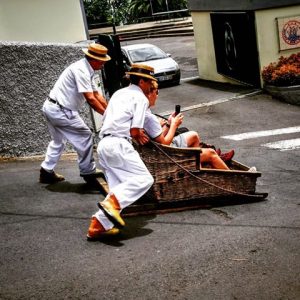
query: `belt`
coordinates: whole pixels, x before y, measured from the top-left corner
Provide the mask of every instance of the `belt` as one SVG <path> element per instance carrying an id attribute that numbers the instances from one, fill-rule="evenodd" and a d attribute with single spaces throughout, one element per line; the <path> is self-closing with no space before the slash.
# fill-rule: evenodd
<path id="1" fill-rule="evenodd" d="M 58 101 L 55 100 L 48 97 L 48 100 L 53 103 L 59 105 L 60 105 Z"/>
<path id="2" fill-rule="evenodd" d="M 130 142 L 131 143 L 132 142 L 130 138 L 128 137 L 121 137 L 115 136 L 110 133 L 106 133 L 108 134 L 103 134 L 103 138 L 110 136 L 113 137 L 123 138 Z"/>
<path id="3" fill-rule="evenodd" d="M 69 109 L 67 108 L 66 108 L 63 106 L 57 101 L 53 99 L 48 97 L 48 100 L 53 103 L 59 106 L 59 108 L 63 110 L 64 109 Z"/>
<path id="4" fill-rule="evenodd" d="M 64 108 L 59 102 L 53 99 L 48 97 L 48 100 L 53 103 L 56 104 L 62 109 Z"/>

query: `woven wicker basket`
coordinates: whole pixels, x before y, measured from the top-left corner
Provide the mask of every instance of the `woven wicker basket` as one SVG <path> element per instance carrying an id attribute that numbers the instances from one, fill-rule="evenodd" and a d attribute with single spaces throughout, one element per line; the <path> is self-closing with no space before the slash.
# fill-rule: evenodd
<path id="1" fill-rule="evenodd" d="M 249 172 L 249 167 L 235 161 L 231 161 L 230 170 L 218 170 L 214 169 L 200 168 L 200 161 L 201 149 L 195 148 L 175 148 L 155 143 L 151 143 L 146 146 L 141 146 L 135 145 L 136 150 L 138 151 L 145 164 L 154 178 L 154 183 L 151 189 L 147 194 L 147 198 L 159 201 L 171 201 L 212 197 L 228 196 L 237 195 L 241 196 L 245 194 L 251 195 L 255 194 L 256 180 L 262 174 L 258 172 Z"/>

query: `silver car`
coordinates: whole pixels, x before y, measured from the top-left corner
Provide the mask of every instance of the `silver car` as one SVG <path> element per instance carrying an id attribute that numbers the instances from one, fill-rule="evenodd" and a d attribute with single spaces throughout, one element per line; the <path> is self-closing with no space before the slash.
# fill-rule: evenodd
<path id="1" fill-rule="evenodd" d="M 132 64 L 137 63 L 148 65 L 154 68 L 154 75 L 157 80 L 159 84 L 164 83 L 180 84 L 180 78 L 181 74 L 180 69 L 176 61 L 169 56 L 171 55 L 166 53 L 161 49 L 153 44 L 138 44 L 122 46 L 121 49 L 126 70 L 129 70 Z"/>

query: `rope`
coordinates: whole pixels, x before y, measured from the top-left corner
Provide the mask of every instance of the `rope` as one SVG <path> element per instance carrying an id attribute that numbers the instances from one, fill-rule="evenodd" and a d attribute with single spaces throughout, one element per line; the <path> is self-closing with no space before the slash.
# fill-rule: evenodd
<path id="1" fill-rule="evenodd" d="M 150 140 L 151 143 L 162 153 L 170 160 L 187 173 L 194 178 L 203 182 L 216 188 L 235 195 L 251 197 L 256 198 L 261 198 L 261 196 L 259 195 L 255 195 L 242 193 L 226 189 L 208 181 L 199 177 L 195 175 L 184 167 L 182 166 L 178 163 L 171 157 L 159 146 L 157 144 Z"/>

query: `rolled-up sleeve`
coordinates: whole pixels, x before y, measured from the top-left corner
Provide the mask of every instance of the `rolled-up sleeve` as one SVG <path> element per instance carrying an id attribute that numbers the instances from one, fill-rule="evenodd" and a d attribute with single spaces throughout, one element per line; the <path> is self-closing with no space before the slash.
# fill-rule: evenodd
<path id="1" fill-rule="evenodd" d="M 149 108 L 146 113 L 144 125 L 144 128 L 147 133 L 150 137 L 150 138 L 154 139 L 159 136 L 162 132 L 162 129 L 158 119 L 150 110 Z"/>

